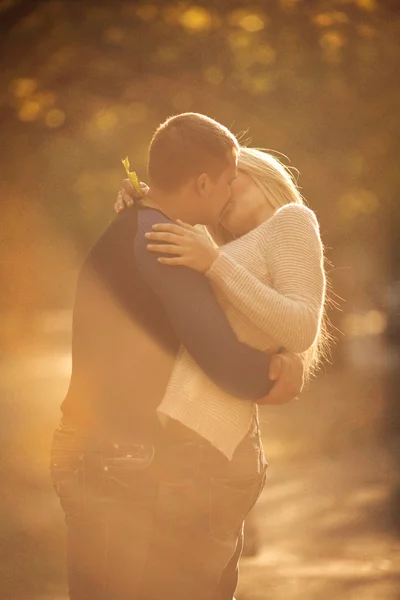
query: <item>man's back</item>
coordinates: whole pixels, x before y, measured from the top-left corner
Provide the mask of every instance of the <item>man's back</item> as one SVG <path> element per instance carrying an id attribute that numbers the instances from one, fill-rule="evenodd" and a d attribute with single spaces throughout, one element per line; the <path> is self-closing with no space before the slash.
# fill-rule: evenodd
<path id="1" fill-rule="evenodd" d="M 74 307 L 72 350 L 73 367 L 69 390 L 62 407 L 64 415 L 74 422 L 93 431 L 100 430 L 103 435 L 130 435 L 139 433 L 142 437 L 153 436 L 158 427 L 155 409 L 162 399 L 179 345 L 161 302 L 140 275 L 136 266 L 134 254 L 134 243 L 137 227 L 138 207 L 133 207 L 116 218 L 96 242 L 85 259 L 79 276 Z"/>

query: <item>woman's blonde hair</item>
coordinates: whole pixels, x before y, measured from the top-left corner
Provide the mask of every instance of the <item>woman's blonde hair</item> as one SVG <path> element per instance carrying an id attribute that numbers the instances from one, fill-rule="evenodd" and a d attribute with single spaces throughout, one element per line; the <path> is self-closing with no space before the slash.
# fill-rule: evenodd
<path id="1" fill-rule="evenodd" d="M 277 158 L 263 150 L 245 147 L 241 147 L 238 156 L 238 169 L 248 174 L 263 193 L 266 199 L 276 210 L 285 205 L 291 203 L 304 204 L 305 202 L 301 194 L 291 170 L 287 167 Z M 328 358 L 331 336 L 328 330 L 328 321 L 324 305 L 323 314 L 320 329 L 316 340 L 311 348 L 302 354 L 304 366 L 305 379 L 308 379 L 317 372 L 323 360 Z M 213 243 L 219 246 L 233 241 L 236 237 L 221 225 L 214 228 L 208 227 L 208 233 Z"/>

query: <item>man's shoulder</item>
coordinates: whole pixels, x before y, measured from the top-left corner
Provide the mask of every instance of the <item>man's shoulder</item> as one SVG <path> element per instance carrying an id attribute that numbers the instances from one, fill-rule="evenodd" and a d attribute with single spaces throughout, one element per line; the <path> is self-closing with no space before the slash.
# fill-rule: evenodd
<path id="1" fill-rule="evenodd" d="M 158 208 L 147 206 L 138 208 L 138 232 L 145 230 L 151 231 L 152 225 L 159 223 L 173 223 L 174 221 L 170 218 Z"/>
<path id="2" fill-rule="evenodd" d="M 87 252 L 82 262 L 82 269 L 94 262 L 97 264 L 108 261 L 112 254 L 114 255 L 116 251 L 125 251 L 126 246 L 132 246 L 132 240 L 136 230 L 137 222 L 137 209 L 134 207 L 129 207 L 121 213 L 115 216 L 111 220 L 92 243 Z"/>
<path id="3" fill-rule="evenodd" d="M 153 225 L 160 223 L 174 223 L 171 219 L 160 210 L 156 208 L 146 206 L 138 209 L 137 225 L 134 245 L 136 251 L 146 250 L 146 255 L 148 254 L 147 249 L 148 240 L 145 236 L 145 234 L 152 231 Z"/>

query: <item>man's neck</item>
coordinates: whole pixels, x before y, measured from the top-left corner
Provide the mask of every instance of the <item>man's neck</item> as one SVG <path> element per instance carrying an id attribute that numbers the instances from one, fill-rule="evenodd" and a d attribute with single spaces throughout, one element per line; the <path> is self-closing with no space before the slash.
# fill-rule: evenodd
<path id="1" fill-rule="evenodd" d="M 168 194 L 159 190 L 153 189 L 155 188 L 150 188 L 146 196 L 146 203 L 156 209 L 160 210 L 173 221 L 179 219 L 179 210 L 177 205 L 177 201 L 176 195 Z"/>

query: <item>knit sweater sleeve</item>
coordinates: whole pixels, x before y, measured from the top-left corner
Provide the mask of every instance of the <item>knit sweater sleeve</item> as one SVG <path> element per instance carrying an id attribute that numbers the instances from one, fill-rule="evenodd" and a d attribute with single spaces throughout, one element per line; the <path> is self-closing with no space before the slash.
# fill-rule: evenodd
<path id="1" fill-rule="evenodd" d="M 318 222 L 313 211 L 302 205 L 296 204 L 289 204 L 278 210 L 272 218 L 261 226 L 262 230 L 259 237 L 259 251 L 264 255 L 272 281 L 272 286 L 266 285 L 222 250 L 210 269 L 206 274 L 224 293 L 232 305 L 243 314 L 266 335 L 277 343 L 294 352 L 303 352 L 312 346 L 319 332 L 326 286 L 323 262 L 323 249 L 319 233 Z"/>

